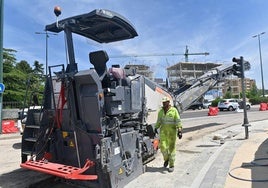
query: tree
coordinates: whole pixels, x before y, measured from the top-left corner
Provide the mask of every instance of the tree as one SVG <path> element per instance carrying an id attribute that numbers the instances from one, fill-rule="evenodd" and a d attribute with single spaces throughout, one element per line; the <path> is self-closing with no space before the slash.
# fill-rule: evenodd
<path id="1" fill-rule="evenodd" d="M 9 49 L 3 48 L 3 73 L 5 73 L 6 71 L 6 73 L 11 71 L 14 67 L 16 63 L 15 53 L 18 52 L 12 49 Z"/>
<path id="2" fill-rule="evenodd" d="M 17 70 L 19 70 L 23 73 L 29 74 L 33 72 L 33 70 L 30 65 L 29 65 L 27 61 L 24 60 L 20 61 L 20 62 L 15 65 L 17 66 L 15 66 Z"/>
<path id="3" fill-rule="evenodd" d="M 40 99 L 43 97 L 37 94 L 35 94 L 39 92 L 40 95 L 40 91 L 44 91 L 45 84 L 45 80 L 43 64 L 41 64 L 37 61 L 34 61 L 34 65 L 33 65 L 34 67 L 33 72 L 34 76 L 32 77 L 33 85 L 32 83 L 33 88 L 32 88 L 35 93 L 34 92 L 34 96 L 37 95 L 36 98 L 37 96 L 36 100 L 37 98 L 40 102 Z"/>
<path id="4" fill-rule="evenodd" d="M 232 98 L 233 97 L 231 91 L 227 91 L 224 96 L 224 98 Z"/>
<path id="5" fill-rule="evenodd" d="M 39 64 L 39 62 L 38 61 L 34 61 L 34 69 L 32 69 L 32 68 L 27 61 L 23 60 L 17 63 L 15 53 L 18 51 L 11 49 L 4 49 L 3 58 L 3 81 L 6 87 L 5 86 L 5 91 L 3 94 L 3 104 L 6 102 L 16 102 L 21 104 L 22 105 L 25 98 L 26 91 L 27 85 L 27 80 L 31 80 L 28 90 L 33 92 L 38 91 L 36 90 L 42 91 L 44 87 L 44 80 L 42 76 L 40 76 L 43 72 L 43 64 Z M 28 96 L 28 100 L 29 98 L 31 96 Z"/>
<path id="6" fill-rule="evenodd" d="M 249 89 L 251 90 L 246 91 L 246 97 L 249 98 L 254 98 L 258 96 L 258 90 L 256 84 L 253 84 L 251 88 Z"/>
<path id="7" fill-rule="evenodd" d="M 34 61 L 34 69 L 33 70 L 34 74 L 38 74 L 43 75 L 44 73 L 44 71 L 43 64 L 41 64 L 37 61 Z"/>

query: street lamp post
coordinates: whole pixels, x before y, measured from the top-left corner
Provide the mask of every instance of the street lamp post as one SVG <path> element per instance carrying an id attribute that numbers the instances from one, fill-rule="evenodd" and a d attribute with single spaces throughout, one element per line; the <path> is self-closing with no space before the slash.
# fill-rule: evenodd
<path id="1" fill-rule="evenodd" d="M 263 72 L 262 61 L 261 48 L 260 35 L 266 34 L 264 33 L 266 32 L 261 32 L 263 33 L 260 33 L 256 35 L 253 36 L 253 38 L 258 37 L 259 50 L 260 58 L 260 62 L 261 74 L 262 88 L 262 92 L 263 98 L 265 96 L 264 91 L 264 87 Z"/>
<path id="2" fill-rule="evenodd" d="M 0 0 L 0 83 L 4 82 L 3 81 L 3 20 L 4 12 L 3 14 L 4 8 L 4 0 Z M 2 93 L 0 93 L 0 134 L 2 134 L 2 104 L 3 98 Z"/>
<path id="3" fill-rule="evenodd" d="M 45 62 L 46 60 L 45 65 L 46 63 L 45 67 L 46 65 L 45 70 L 45 75 L 47 75 L 48 65 L 48 41 L 49 35 L 58 35 L 54 33 L 49 33 L 46 31 L 44 32 L 35 32 L 35 34 L 44 34 L 46 37 L 46 45 L 45 43 L 46 47 L 46 59 Z"/>

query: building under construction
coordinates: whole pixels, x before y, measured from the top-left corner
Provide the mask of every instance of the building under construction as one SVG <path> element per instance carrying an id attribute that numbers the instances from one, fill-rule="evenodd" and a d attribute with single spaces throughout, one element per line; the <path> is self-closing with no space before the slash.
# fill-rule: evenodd
<path id="1" fill-rule="evenodd" d="M 200 63 L 186 62 L 180 62 L 167 68 L 167 76 L 172 87 L 175 88 L 179 87 L 182 84 L 186 82 L 190 82 L 190 81 L 199 77 L 211 69 L 221 65 L 222 64 L 210 63 L 204 63 L 198 62 Z"/>
<path id="2" fill-rule="evenodd" d="M 221 65 L 222 64 L 210 63 L 203 63 L 181 62 L 167 68 L 167 75 L 172 88 L 177 88 L 199 77 L 211 69 Z M 217 97 L 221 95 L 225 95 L 228 91 L 233 95 L 235 96 L 239 96 L 242 91 L 241 80 L 240 78 L 235 77 L 230 77 L 225 80 L 222 84 L 219 84 L 217 88 L 215 88 L 218 92 L 219 93 Z M 245 90 L 248 91 L 252 88 L 255 83 L 255 80 L 249 78 L 245 78 L 244 83 L 245 81 Z"/>

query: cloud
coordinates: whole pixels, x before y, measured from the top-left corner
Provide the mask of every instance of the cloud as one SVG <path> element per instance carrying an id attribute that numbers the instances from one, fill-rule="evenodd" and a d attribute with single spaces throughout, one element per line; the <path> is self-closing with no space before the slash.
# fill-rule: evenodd
<path id="1" fill-rule="evenodd" d="M 31 62 L 36 59 L 45 62 L 45 41 L 44 37 L 33 34 L 37 31 L 43 31 L 46 25 L 55 22 L 56 18 L 53 11 L 55 5 L 59 5 L 62 9 L 62 13 L 58 19 L 62 19 L 79 14 L 86 13 L 98 8 L 108 9 L 116 12 L 127 18 L 134 25 L 138 32 L 139 36 L 133 39 L 109 44 L 99 44 L 84 38 L 76 36 L 74 37 L 76 57 L 80 67 L 85 68 L 89 67 L 88 56 L 88 52 L 102 49 L 106 50 L 111 55 L 138 54 L 136 55 L 149 54 L 172 53 L 183 54 L 185 51 L 185 45 L 189 46 L 189 53 L 204 52 L 209 52 L 210 56 L 190 56 L 189 60 L 221 63 L 230 62 L 233 56 L 243 56 L 252 63 L 252 71 L 248 71 L 248 75 L 257 80 L 260 86 L 260 72 L 258 46 L 257 39 L 253 39 L 252 35 L 256 34 L 263 31 L 268 31 L 266 9 L 268 2 L 263 0 L 257 1 L 216 1 L 212 0 L 202 1 L 177 1 L 167 0 L 157 1 L 151 0 L 143 1 L 139 0 L 135 1 L 128 1 L 122 0 L 114 1 L 100 0 L 96 1 L 90 0 L 76 0 L 74 5 L 74 1 L 59 0 L 35 1 L 32 0 L 22 1 L 7 0 L 5 3 L 4 47 L 8 47 L 13 48 L 18 51 L 17 56 L 18 60 L 24 59 Z M 151 66 L 157 75 L 165 77 L 165 67 L 169 64 L 174 64 L 180 61 L 184 61 L 183 55 L 161 57 L 159 56 L 151 57 L 127 58 L 115 59 L 111 58 L 108 64 L 118 63 L 123 65 L 130 62 L 135 63 L 144 63 Z M 63 33 L 61 33 L 56 37 L 49 38 L 49 59 L 51 64 L 61 63 L 65 61 L 65 51 Z M 266 62 L 268 58 L 266 51 L 268 50 L 268 34 L 262 35 L 262 52 L 264 76 L 267 76 L 265 70 L 268 70 Z"/>

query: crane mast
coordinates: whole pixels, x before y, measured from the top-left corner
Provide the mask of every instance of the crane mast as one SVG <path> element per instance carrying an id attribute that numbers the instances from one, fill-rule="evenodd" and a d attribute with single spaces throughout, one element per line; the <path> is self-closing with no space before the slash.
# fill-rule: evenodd
<path id="1" fill-rule="evenodd" d="M 188 56 L 191 55 L 205 55 L 206 56 L 210 54 L 208 52 L 200 53 L 189 53 L 189 50 L 187 45 L 186 44 L 186 48 L 184 56 L 185 56 L 185 62 L 188 62 Z"/>

